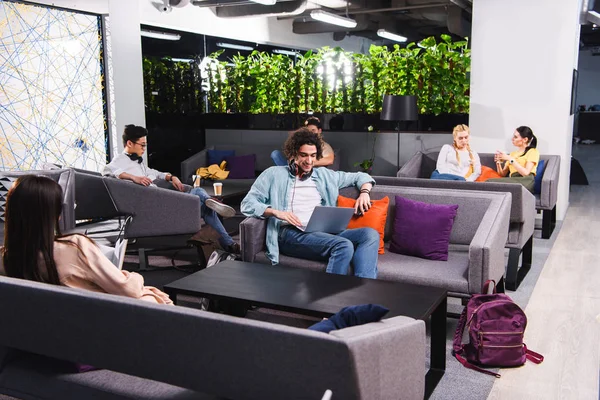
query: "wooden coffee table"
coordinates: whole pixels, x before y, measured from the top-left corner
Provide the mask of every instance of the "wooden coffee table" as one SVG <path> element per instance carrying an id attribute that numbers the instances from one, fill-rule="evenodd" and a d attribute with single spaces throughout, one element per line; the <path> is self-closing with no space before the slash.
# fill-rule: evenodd
<path id="1" fill-rule="evenodd" d="M 431 333 L 430 368 L 426 376 L 425 398 L 428 398 L 444 374 L 446 359 L 446 319 L 447 291 L 443 289 L 416 285 L 330 274 L 298 268 L 270 266 L 263 264 L 234 261 L 224 261 L 212 267 L 199 271 L 163 287 L 176 304 L 178 294 L 216 299 L 239 300 L 252 305 L 324 318 L 333 315 L 346 306 L 372 303 L 382 305 L 390 309 L 386 317 L 405 316 L 423 320 L 431 319 Z"/>

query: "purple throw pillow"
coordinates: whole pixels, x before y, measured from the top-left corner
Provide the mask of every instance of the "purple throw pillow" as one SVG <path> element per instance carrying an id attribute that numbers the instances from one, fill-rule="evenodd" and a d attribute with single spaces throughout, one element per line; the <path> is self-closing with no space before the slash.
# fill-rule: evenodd
<path id="1" fill-rule="evenodd" d="M 433 260 L 447 261 L 450 236 L 454 220 L 457 213 L 458 205 L 433 204 L 410 200 L 395 195 L 395 203 L 396 211 L 390 248 L 391 252 Z"/>
<path id="2" fill-rule="evenodd" d="M 226 170 L 230 171 L 227 179 L 253 179 L 256 177 L 255 170 L 256 154 L 247 154 L 249 155 L 235 156 L 229 156 L 224 158 L 227 163 Z"/>

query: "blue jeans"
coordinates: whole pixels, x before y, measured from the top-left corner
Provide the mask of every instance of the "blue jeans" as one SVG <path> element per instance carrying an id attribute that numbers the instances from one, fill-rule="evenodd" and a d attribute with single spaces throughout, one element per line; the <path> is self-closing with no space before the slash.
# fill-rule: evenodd
<path id="1" fill-rule="evenodd" d="M 276 166 L 284 166 L 288 165 L 288 161 L 282 151 L 278 150 L 274 150 L 271 154 L 271 158 Z"/>
<path id="2" fill-rule="evenodd" d="M 452 174 L 442 174 L 435 170 L 432 174 L 430 178 L 431 179 L 444 180 L 465 181 L 467 180 L 464 177 Z"/>
<path id="3" fill-rule="evenodd" d="M 205 201 L 210 198 L 211 198 L 204 189 L 198 187 L 191 189 L 190 194 L 198 196 L 200 200 L 201 208 L 201 215 L 205 222 L 210 226 L 215 229 L 220 236 L 218 240 L 221 247 L 226 248 L 234 243 L 233 239 L 229 235 L 225 229 L 223 225 L 216 212 L 205 205 Z"/>
<path id="4" fill-rule="evenodd" d="M 292 226 L 285 226 L 280 228 L 278 236 L 279 249 L 281 254 L 299 258 L 320 261 L 328 260 L 326 272 L 336 274 L 344 275 L 348 273 L 351 261 L 354 268 L 354 275 L 359 277 L 376 279 L 377 275 L 378 250 L 380 237 L 377 231 L 371 228 L 348 229 L 337 235 L 321 232 L 305 233 Z"/>

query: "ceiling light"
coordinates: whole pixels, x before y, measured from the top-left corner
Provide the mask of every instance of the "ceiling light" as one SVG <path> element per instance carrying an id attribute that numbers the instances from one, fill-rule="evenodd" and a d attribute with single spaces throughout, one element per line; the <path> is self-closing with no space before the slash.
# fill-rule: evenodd
<path id="1" fill-rule="evenodd" d="M 349 28 L 354 28 L 357 26 L 357 22 L 353 19 L 344 17 L 328 12 L 321 10 L 313 10 L 310 14 L 311 18 L 327 23 L 344 27 Z"/>
<path id="2" fill-rule="evenodd" d="M 181 36 L 178 34 L 161 32 L 153 31 L 142 30 L 141 32 L 141 36 L 158 39 L 175 41 L 180 40 Z"/>
<path id="3" fill-rule="evenodd" d="M 171 61 L 176 62 L 185 62 L 190 63 L 195 61 L 194 59 L 186 58 L 170 58 Z"/>
<path id="4" fill-rule="evenodd" d="M 239 50 L 250 51 L 254 50 L 254 48 L 249 46 L 240 45 L 228 43 L 219 42 L 217 45 L 219 47 L 233 49 Z"/>
<path id="5" fill-rule="evenodd" d="M 276 0 L 249 0 L 263 5 L 272 5 L 276 4 Z"/>
<path id="6" fill-rule="evenodd" d="M 388 39 L 393 41 L 400 42 L 406 42 L 407 38 L 403 36 L 390 32 L 384 29 L 378 29 L 377 34 L 380 37 Z"/>
<path id="7" fill-rule="evenodd" d="M 279 49 L 274 49 L 272 52 L 277 54 L 281 54 L 285 55 L 294 56 L 298 55 L 298 52 L 293 51 L 289 50 Z"/>

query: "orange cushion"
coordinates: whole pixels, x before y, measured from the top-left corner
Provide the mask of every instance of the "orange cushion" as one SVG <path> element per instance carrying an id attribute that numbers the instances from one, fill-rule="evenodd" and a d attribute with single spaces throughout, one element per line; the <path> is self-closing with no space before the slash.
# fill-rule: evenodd
<path id="1" fill-rule="evenodd" d="M 502 178 L 502 176 L 497 173 L 496 170 L 486 166 L 482 166 L 482 172 L 480 176 L 474 181 L 479 182 L 484 182 L 488 180 L 489 179 L 498 178 Z"/>
<path id="2" fill-rule="evenodd" d="M 387 196 L 379 200 L 372 200 L 372 205 L 370 209 L 361 216 L 354 215 L 351 219 L 347 227 L 349 229 L 369 227 L 374 229 L 380 234 L 380 243 L 378 251 L 379 254 L 384 254 L 384 234 L 388 210 L 389 200 Z M 354 207 L 356 200 L 338 195 L 338 207 Z"/>

